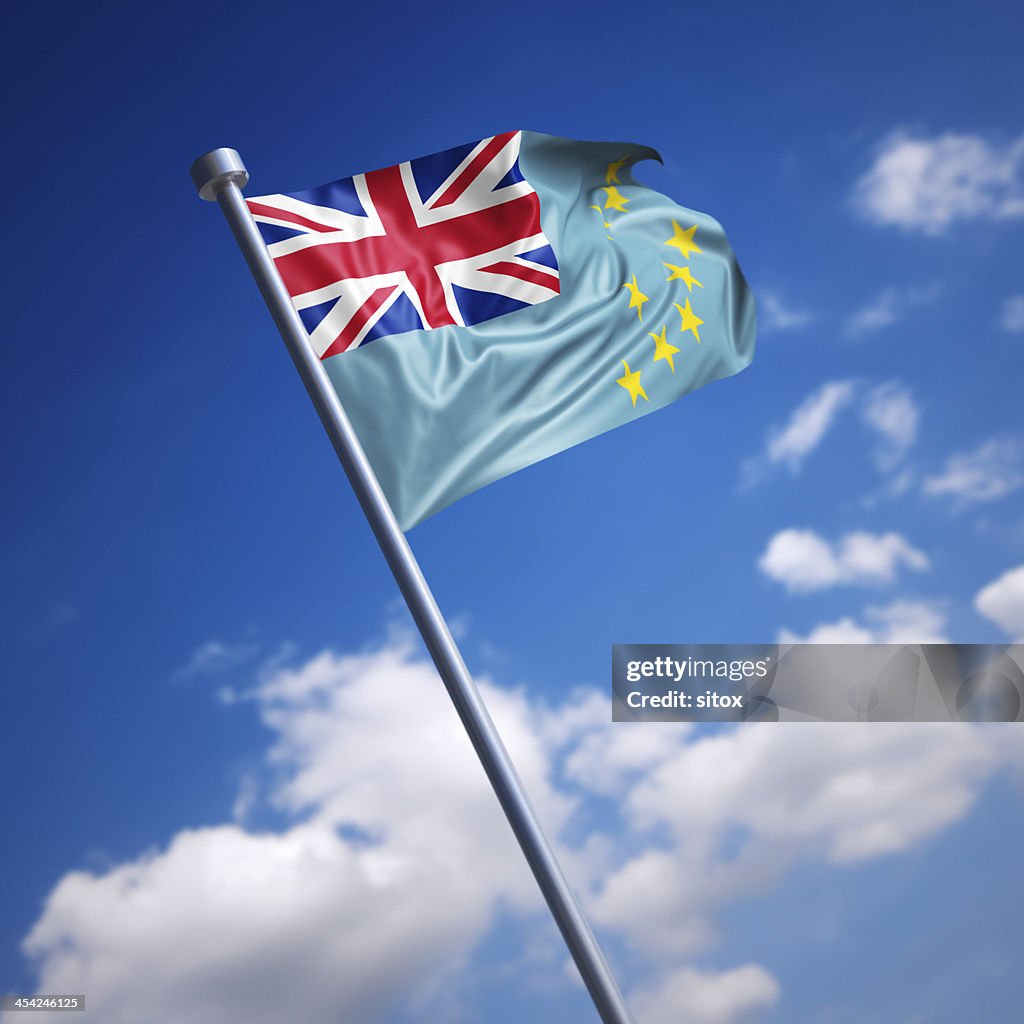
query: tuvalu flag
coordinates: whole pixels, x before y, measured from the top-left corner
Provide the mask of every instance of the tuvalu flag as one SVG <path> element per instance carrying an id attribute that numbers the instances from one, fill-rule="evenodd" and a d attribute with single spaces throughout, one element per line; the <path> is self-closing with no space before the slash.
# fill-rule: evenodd
<path id="1" fill-rule="evenodd" d="M 755 304 L 720 224 L 633 180 L 632 166 L 658 154 L 634 144 L 579 142 L 518 130 L 303 192 L 248 198 L 247 203 L 296 307 L 403 529 L 410 528 L 469 492 L 669 403 L 706 383 L 735 373 L 753 358 Z"/>

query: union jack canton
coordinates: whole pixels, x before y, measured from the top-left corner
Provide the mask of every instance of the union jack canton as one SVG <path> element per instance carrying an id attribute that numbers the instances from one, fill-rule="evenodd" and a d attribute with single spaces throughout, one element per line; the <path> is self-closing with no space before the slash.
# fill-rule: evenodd
<path id="1" fill-rule="evenodd" d="M 539 197 L 519 169 L 521 131 L 502 134 L 380 170 L 344 178 L 312 190 L 252 198 L 246 201 L 321 360 L 389 335 L 453 325 L 470 326 L 558 296 L 559 276 L 556 255 L 541 229 Z"/>

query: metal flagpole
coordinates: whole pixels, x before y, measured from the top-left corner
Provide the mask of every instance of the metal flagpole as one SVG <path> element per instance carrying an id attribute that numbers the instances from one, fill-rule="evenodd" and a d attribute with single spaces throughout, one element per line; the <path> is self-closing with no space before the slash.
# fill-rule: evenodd
<path id="1" fill-rule="evenodd" d="M 323 366 L 311 348 L 305 330 L 240 191 L 248 183 L 248 174 L 237 151 L 221 147 L 195 161 L 189 173 L 201 197 L 220 205 L 367 518 L 452 701 L 604 1024 L 634 1024 L 622 995 L 529 802 L 523 786 L 402 531 Z"/>

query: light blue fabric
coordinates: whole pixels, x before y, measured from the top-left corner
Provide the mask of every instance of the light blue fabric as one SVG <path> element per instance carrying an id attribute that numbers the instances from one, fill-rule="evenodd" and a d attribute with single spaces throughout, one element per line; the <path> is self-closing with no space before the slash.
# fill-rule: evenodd
<path id="1" fill-rule="evenodd" d="M 662 407 L 706 383 L 737 373 L 753 356 L 756 315 L 753 300 L 720 225 L 707 215 L 681 207 L 660 193 L 635 183 L 629 172 L 630 163 L 658 156 L 653 150 L 630 144 L 582 143 L 524 131 L 519 166 L 540 197 L 542 227 L 556 253 L 560 275 L 560 295 L 470 328 L 453 326 L 392 336 L 325 360 L 325 366 L 403 528 L 408 529 L 472 491 L 574 445 Z M 607 167 L 628 155 L 616 188 L 630 201 L 622 212 L 604 208 Z M 665 244 L 673 235 L 673 219 L 685 230 L 697 224 L 694 240 L 702 251 L 688 256 Z M 655 344 L 649 335 L 665 325 L 667 341 L 679 348 L 673 373 L 665 359 L 654 363 Z M 648 400 L 639 398 L 634 409 L 627 391 L 615 381 L 624 376 L 623 359 L 640 375 Z M 699 341 L 681 329 L 682 317 L 675 307 L 687 301 L 702 323 Z M 688 266 L 703 288 L 670 278 L 665 264 Z M 647 300 L 640 320 L 625 287 L 634 277 Z"/>

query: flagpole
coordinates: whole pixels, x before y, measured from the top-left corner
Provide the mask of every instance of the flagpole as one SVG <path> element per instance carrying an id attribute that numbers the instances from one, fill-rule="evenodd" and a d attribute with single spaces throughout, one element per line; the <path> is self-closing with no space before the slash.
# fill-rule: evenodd
<path id="1" fill-rule="evenodd" d="M 249 181 L 246 169 L 237 151 L 221 147 L 197 158 L 189 172 L 201 198 L 219 203 L 326 431 L 505 814 L 604 1024 L 633 1024 L 629 1010 L 528 799 L 523 786 L 413 554 L 321 362 L 311 348 L 307 334 L 245 202 L 241 191 Z"/>

